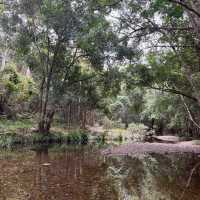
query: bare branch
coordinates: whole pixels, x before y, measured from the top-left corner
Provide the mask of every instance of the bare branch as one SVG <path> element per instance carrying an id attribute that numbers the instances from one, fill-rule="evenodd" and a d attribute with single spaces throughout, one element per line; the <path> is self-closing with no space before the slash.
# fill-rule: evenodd
<path id="1" fill-rule="evenodd" d="M 196 121 L 194 120 L 190 110 L 185 101 L 183 96 L 181 96 L 181 100 L 182 100 L 186 110 L 189 116 L 189 118 L 194 124 L 199 130 L 200 128 L 200 127 Z"/>

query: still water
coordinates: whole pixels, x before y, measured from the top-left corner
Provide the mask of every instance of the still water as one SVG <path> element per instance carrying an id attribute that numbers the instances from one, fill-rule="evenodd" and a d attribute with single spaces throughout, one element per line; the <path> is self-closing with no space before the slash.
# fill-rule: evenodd
<path id="1" fill-rule="evenodd" d="M 78 146 L 74 147 L 58 147 L 31 150 L 25 149 L 10 151 L 0 151 L 0 200 L 200 200 L 200 166 L 198 165 L 200 159 L 197 155 L 189 154 L 167 154 L 163 155 L 155 154 L 141 154 L 133 156 L 116 157 L 103 157 L 99 148 L 92 146 Z"/>

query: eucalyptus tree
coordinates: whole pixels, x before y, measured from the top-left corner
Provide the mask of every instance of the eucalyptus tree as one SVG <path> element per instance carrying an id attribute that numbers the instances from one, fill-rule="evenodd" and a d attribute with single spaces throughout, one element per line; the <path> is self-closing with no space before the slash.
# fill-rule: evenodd
<path id="1" fill-rule="evenodd" d="M 80 83 L 87 81 L 101 80 L 106 77 L 111 65 L 110 53 L 116 44 L 116 37 L 113 33 L 108 21 L 106 19 L 106 10 L 98 6 L 98 2 L 74 0 L 76 1 L 64 0 L 56 0 L 34 1 L 22 0 L 18 2 L 17 12 L 23 23 L 20 24 L 18 33 L 17 48 L 18 56 L 22 59 L 26 61 L 32 72 L 34 77 L 37 82 L 40 89 L 39 122 L 38 128 L 40 132 L 45 133 L 49 132 L 56 108 L 69 90 L 75 90 Z M 83 73 L 81 62 L 82 58 L 89 62 L 88 69 L 92 73 Z"/>
<path id="2" fill-rule="evenodd" d="M 137 123 L 140 122 L 140 116 L 143 110 L 144 104 L 144 100 L 143 100 L 145 91 L 140 88 L 136 88 L 130 92 L 131 91 L 127 91 L 126 92 L 125 87 L 120 94 L 115 98 L 110 106 L 110 110 L 112 115 L 112 119 L 117 120 L 121 119 L 121 122 L 125 124 L 125 128 L 128 128 L 130 123 L 133 122 Z"/>
<path id="3" fill-rule="evenodd" d="M 0 30 L 0 46 L 1 44 L 0 51 L 0 58 L 1 62 L 0 65 L 0 69 L 1 71 L 5 69 L 6 65 L 6 63 L 8 63 L 14 60 L 15 60 L 14 53 L 13 44 L 16 38 L 17 27 L 20 22 L 20 19 L 15 12 L 16 4 L 12 2 L 14 1 L 8 0 L 4 1 L 0 4 L 0 25 L 1 23 Z"/>
<path id="4" fill-rule="evenodd" d="M 135 61 L 136 56 L 130 57 L 126 56 L 127 70 L 127 79 L 128 87 L 140 86 L 165 92 L 176 94 L 180 97 L 182 104 L 186 106 L 187 112 L 191 109 L 186 104 L 193 105 L 198 109 L 200 105 L 199 93 L 200 89 L 199 66 L 200 61 L 199 50 L 199 1 L 195 1 L 163 0 L 156 0 L 150 1 L 146 0 L 142 1 L 136 0 L 123 0 L 121 1 L 105 1 L 108 2 L 113 2 L 108 6 L 111 7 L 113 3 L 115 11 L 112 16 L 114 20 L 113 22 L 118 32 L 120 38 L 119 40 L 122 48 L 133 48 L 137 49 L 141 58 Z M 127 55 L 129 51 L 123 51 L 122 54 Z M 192 116 L 191 112 L 188 116 Z"/>

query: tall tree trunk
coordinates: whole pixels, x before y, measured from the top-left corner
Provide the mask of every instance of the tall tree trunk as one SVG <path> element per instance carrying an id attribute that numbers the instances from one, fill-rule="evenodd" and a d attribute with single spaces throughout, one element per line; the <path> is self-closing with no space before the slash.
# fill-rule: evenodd
<path id="1" fill-rule="evenodd" d="M 54 111 L 55 113 L 54 109 L 50 111 L 47 110 L 49 102 L 49 93 L 52 79 L 53 67 L 54 66 L 53 63 L 50 67 L 49 71 L 46 78 L 44 74 L 43 80 L 41 84 L 41 100 L 40 104 L 41 102 L 40 108 L 41 106 L 40 117 L 38 127 L 40 133 L 44 133 L 45 134 L 49 133 L 52 121 L 53 121 Z"/>
<path id="2" fill-rule="evenodd" d="M 40 114 L 38 127 L 38 131 L 43 134 L 48 134 L 50 132 L 51 124 L 53 120 L 54 113 L 55 113 L 54 109 L 50 110 L 48 110 L 49 97 L 49 93 L 51 78 L 51 76 L 48 76 L 48 79 L 46 85 L 45 84 L 45 79 L 42 81 L 40 99 Z"/>

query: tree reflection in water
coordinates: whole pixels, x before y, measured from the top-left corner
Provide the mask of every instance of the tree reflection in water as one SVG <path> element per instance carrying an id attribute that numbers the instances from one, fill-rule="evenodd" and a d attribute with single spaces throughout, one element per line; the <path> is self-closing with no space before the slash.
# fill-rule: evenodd
<path id="1" fill-rule="evenodd" d="M 190 154 L 182 154 L 156 155 L 158 154 L 144 155 L 140 154 L 133 157 L 111 157 L 103 158 L 98 150 L 90 146 L 80 147 L 68 147 L 61 150 L 55 149 L 40 149 L 35 151 L 5 152 L 0 154 L 0 200 L 8 199 L 19 200 L 86 200 L 165 200 L 178 200 L 182 194 L 191 170 L 199 160 L 197 156 Z M 199 181 L 200 183 L 199 168 L 194 173 L 189 187 L 186 191 L 183 200 L 199 200 L 200 188 Z"/>
<path id="2" fill-rule="evenodd" d="M 197 168 L 194 173 L 188 188 L 186 188 L 187 182 L 191 172 L 194 166 L 200 161 L 197 155 L 189 154 L 168 154 L 164 155 L 156 154 L 141 154 L 136 156 L 128 157 L 120 157 L 108 158 L 109 166 L 108 174 L 115 180 L 115 186 L 118 187 L 119 195 L 119 199 L 124 200 L 133 200 L 177 200 L 181 199 L 184 200 L 200 200 L 200 170 Z M 116 174 L 114 173 L 120 169 L 120 173 Z M 186 190 L 183 197 L 182 195 L 184 190 Z"/>
<path id="3" fill-rule="evenodd" d="M 1 182 L 0 199 L 12 199 L 49 200 L 53 199 L 60 200 L 88 200 L 117 199 L 117 194 L 111 182 L 106 175 L 107 167 L 98 151 L 90 147 L 73 147 L 60 151 L 53 151 L 46 149 L 41 149 L 34 152 L 19 153 L 19 152 L 9 158 L 2 158 L 0 165 Z"/>

